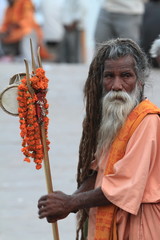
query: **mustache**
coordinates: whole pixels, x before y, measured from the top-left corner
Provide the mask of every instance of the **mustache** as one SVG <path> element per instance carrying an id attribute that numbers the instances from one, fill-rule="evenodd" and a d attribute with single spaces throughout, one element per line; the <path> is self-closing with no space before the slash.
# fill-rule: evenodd
<path id="1" fill-rule="evenodd" d="M 106 94 L 104 97 L 106 99 L 110 102 L 117 100 L 118 101 L 126 102 L 130 97 L 130 96 L 127 92 L 123 91 L 114 91 L 112 90 L 107 93 Z"/>

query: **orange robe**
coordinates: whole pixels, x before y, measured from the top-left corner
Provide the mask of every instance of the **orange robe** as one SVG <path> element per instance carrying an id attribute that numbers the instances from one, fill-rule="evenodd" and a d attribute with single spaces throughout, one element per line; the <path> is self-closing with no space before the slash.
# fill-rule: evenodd
<path id="1" fill-rule="evenodd" d="M 104 176 L 105 167 L 108 159 L 108 156 L 94 163 L 94 169 L 98 169 L 98 174 L 95 188 L 100 186 L 107 199 L 112 203 L 118 207 L 116 219 L 118 235 L 118 240 L 159 240 L 160 236 L 160 230 L 159 226 L 160 216 L 160 146 L 160 117 L 156 114 L 148 114 L 142 121 L 133 134 L 128 143 L 124 157 L 114 164 L 114 173 Z M 96 214 L 97 208 L 91 208 L 89 216 L 89 225 L 88 240 L 94 240 L 95 224 Z"/>
<path id="2" fill-rule="evenodd" d="M 34 7 L 31 1 L 32 0 L 16 0 L 13 6 L 7 8 L 4 16 L 4 20 L 0 29 L 0 33 L 4 33 L 8 31 L 8 29 L 11 29 L 10 34 L 5 38 L 2 40 L 6 43 L 11 43 L 18 42 L 26 35 L 30 34 L 33 30 L 36 32 L 37 36 L 41 43 L 43 35 L 40 27 L 36 22 L 34 18 Z M 14 27 L 14 25 L 17 25 L 18 23 L 18 27 Z"/>

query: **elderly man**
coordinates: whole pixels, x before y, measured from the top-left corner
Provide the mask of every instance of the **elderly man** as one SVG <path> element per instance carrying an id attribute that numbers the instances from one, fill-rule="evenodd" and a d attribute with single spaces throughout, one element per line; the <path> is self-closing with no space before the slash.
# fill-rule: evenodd
<path id="1" fill-rule="evenodd" d="M 68 195 L 59 191 L 41 197 L 38 202 L 39 212 L 39 218 L 47 218 L 48 222 L 52 222 L 64 218 L 70 213 L 80 210 L 79 221 L 79 227 L 77 236 L 77 240 L 81 231 L 81 239 L 96 240 L 108 240 L 112 239 L 125 240 L 131 239 L 134 240 L 150 239 L 159 240 L 160 232 L 159 224 L 160 218 L 160 176 L 159 172 L 160 166 L 160 119 L 159 117 L 160 109 L 143 96 L 144 85 L 148 74 L 148 63 L 145 55 L 136 43 L 129 39 L 117 39 L 104 42 L 91 63 L 88 77 L 85 86 L 84 91 L 86 99 L 86 116 L 83 123 L 83 132 L 80 147 L 80 155 L 78 167 L 78 190 L 72 195 Z M 88 230 L 87 237 L 82 233 L 88 219 Z"/>

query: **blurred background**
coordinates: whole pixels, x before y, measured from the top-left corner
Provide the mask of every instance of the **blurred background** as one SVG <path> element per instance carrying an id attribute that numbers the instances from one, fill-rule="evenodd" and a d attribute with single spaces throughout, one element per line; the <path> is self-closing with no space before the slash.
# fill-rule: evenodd
<path id="1" fill-rule="evenodd" d="M 37 212 L 37 203 L 39 198 L 47 192 L 46 187 L 44 169 L 36 170 L 34 163 L 27 163 L 23 161 L 23 156 L 21 152 L 21 142 L 18 117 L 13 116 L 4 111 L 2 97 L 5 91 L 12 86 L 14 74 L 27 72 L 23 61 L 25 57 L 29 63 L 29 71 L 31 71 L 30 37 L 32 40 L 35 56 L 39 45 L 43 67 L 49 80 L 49 90 L 47 94 L 47 98 L 49 103 L 49 116 L 50 120 L 49 129 L 49 139 L 51 142 L 49 154 L 54 190 L 60 190 L 72 195 L 76 188 L 76 174 L 78 159 L 78 151 L 82 127 L 82 122 L 84 115 L 83 88 L 87 76 L 89 65 L 98 46 L 102 42 L 109 39 L 117 37 L 129 37 L 138 42 L 147 54 L 151 64 L 151 73 L 145 88 L 145 95 L 152 101 L 160 107 L 160 100 L 159 96 L 160 88 L 159 80 L 160 76 L 159 63 L 160 49 L 159 38 L 160 30 L 159 26 L 160 22 L 160 1 L 126 0 L 119 0 L 115 1 L 109 0 L 32 0 L 0 0 L 0 90 L 1 96 L 0 121 L 0 165 L 0 240 L 31 240 L 35 239 L 44 240 L 48 240 L 53 239 L 51 227 L 45 220 L 39 220 Z M 68 218 L 58 222 L 60 239 L 71 240 L 75 240 L 76 224 L 76 218 L 75 214 L 71 214 Z"/>
<path id="2" fill-rule="evenodd" d="M 1 0 L 0 11 L 0 61 L 7 62 L 14 61 L 20 61 L 24 58 L 30 59 L 30 54 L 27 49 L 29 48 L 29 39 L 32 39 L 34 51 L 39 45 L 42 60 L 58 63 L 88 63 L 92 60 L 93 55 L 99 44 L 112 38 L 121 37 L 128 37 L 139 43 L 150 59 L 153 67 L 159 67 L 159 61 L 151 49 L 153 42 L 158 38 L 160 33 L 159 26 L 160 17 L 159 13 L 160 9 L 160 0 L 135 0 L 127 1 L 117 0 L 112 2 L 111 0 L 93 0 L 92 3 L 88 0 L 45 0 Z"/>
<path id="3" fill-rule="evenodd" d="M 44 35 L 43 40 L 50 50 L 56 54 L 58 59 L 53 59 L 55 62 L 59 61 L 63 62 L 63 60 L 59 60 L 60 50 L 58 45 L 62 43 L 60 47 L 64 44 L 62 42 L 64 37 L 65 31 L 64 24 L 70 24 L 74 21 L 80 22 L 78 27 L 80 30 L 84 30 L 85 36 L 81 43 L 84 44 L 83 48 L 85 48 L 84 56 L 85 60 L 76 60 L 81 62 L 85 61 L 90 62 L 94 49 L 94 31 L 98 13 L 101 5 L 102 0 L 93 0 L 92 3 L 88 0 L 73 1 L 73 0 L 69 1 L 61 0 L 45 0 L 47 1 L 39 0 L 32 0 L 34 7 L 34 16 L 36 21 L 40 26 L 42 30 Z M 0 7 L 0 21 L 1 27 L 4 20 L 5 10 L 8 4 L 7 0 L 1 0 Z M 8 58 L 3 60 L 9 60 Z M 76 43 L 79 41 L 77 39 Z M 77 6 L 76 4 L 77 1 Z"/>

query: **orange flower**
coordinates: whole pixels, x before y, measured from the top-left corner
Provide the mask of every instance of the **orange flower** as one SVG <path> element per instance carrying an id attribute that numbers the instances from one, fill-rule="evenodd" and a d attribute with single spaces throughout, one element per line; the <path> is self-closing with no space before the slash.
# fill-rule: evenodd
<path id="1" fill-rule="evenodd" d="M 48 128 L 49 120 L 47 116 L 48 112 L 48 108 L 49 106 L 45 97 L 47 92 L 48 84 L 48 80 L 45 75 L 45 71 L 41 68 L 37 68 L 35 75 L 30 78 L 31 85 L 35 92 L 34 96 L 31 95 L 28 89 L 25 76 L 21 81 L 21 83 L 18 88 L 18 95 L 17 99 L 19 104 L 18 113 L 19 111 L 20 132 L 20 136 L 22 137 L 22 148 L 21 150 L 25 156 L 24 161 L 28 162 L 32 161 L 29 159 L 32 158 L 36 165 L 36 169 L 40 169 L 42 166 L 42 161 L 44 156 L 42 143 L 41 140 L 41 136 L 40 125 L 43 121 L 44 123 L 46 139 L 48 135 Z M 50 142 L 47 138 L 47 146 L 48 150 Z M 40 97 L 42 101 L 38 101 Z M 41 105 L 38 103 L 41 102 Z"/>
<path id="2" fill-rule="evenodd" d="M 42 165 L 41 164 L 37 164 L 36 167 L 37 171 L 38 170 L 42 168 Z"/>
<path id="3" fill-rule="evenodd" d="M 25 159 L 24 157 L 24 161 L 29 162 L 30 162 L 30 159 L 26 157 Z"/>

